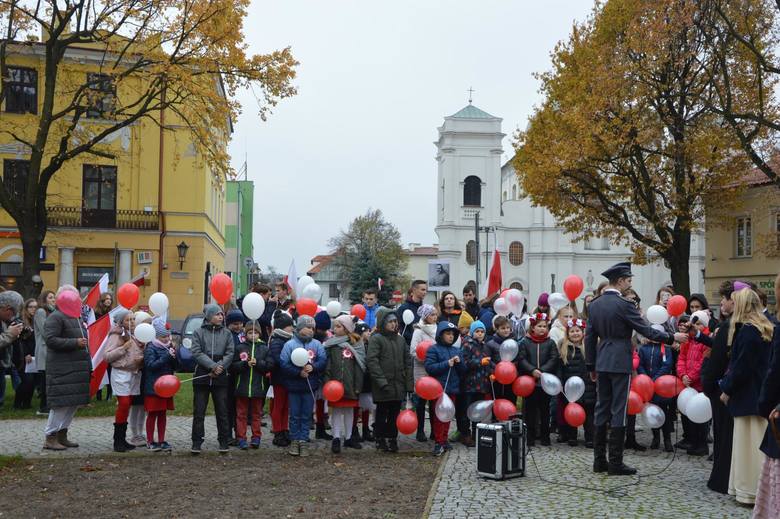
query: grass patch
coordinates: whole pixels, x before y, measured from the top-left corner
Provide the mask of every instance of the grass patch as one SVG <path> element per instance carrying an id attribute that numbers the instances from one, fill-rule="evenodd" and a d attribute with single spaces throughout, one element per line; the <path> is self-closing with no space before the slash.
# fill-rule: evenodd
<path id="1" fill-rule="evenodd" d="M 14 455 L 10 456 L 6 455 L 0 455 L 0 470 L 1 470 L 7 467 L 12 467 L 21 464 L 23 461 L 23 457 L 19 455 Z"/>

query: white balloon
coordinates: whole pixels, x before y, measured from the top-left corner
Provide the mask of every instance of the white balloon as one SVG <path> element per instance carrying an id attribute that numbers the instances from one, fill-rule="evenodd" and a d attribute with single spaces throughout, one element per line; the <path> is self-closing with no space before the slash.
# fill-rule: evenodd
<path id="1" fill-rule="evenodd" d="M 493 400 L 482 400 L 471 403 L 467 410 L 467 416 L 471 422 L 479 423 L 486 422 L 490 417 L 492 413 Z"/>
<path id="2" fill-rule="evenodd" d="M 160 292 L 155 292 L 149 299 L 149 307 L 155 315 L 159 316 L 165 314 L 169 307 L 169 302 L 168 298 L 164 293 Z"/>
<path id="3" fill-rule="evenodd" d="M 573 376 L 568 379 L 565 384 L 564 389 L 564 394 L 569 402 L 576 402 L 584 395 L 585 389 L 585 382 L 581 377 L 577 376 Z"/>
<path id="4" fill-rule="evenodd" d="M 261 295 L 255 292 L 250 292 L 243 298 L 242 305 L 242 309 L 247 318 L 254 320 L 259 319 L 263 314 L 265 307 L 265 301 Z"/>
<path id="5" fill-rule="evenodd" d="M 139 311 L 135 313 L 135 325 L 137 326 L 147 320 L 149 320 L 153 317 L 148 313 L 143 311 Z"/>
<path id="6" fill-rule="evenodd" d="M 661 332 L 665 331 L 665 329 L 663 325 L 659 324 L 652 324 L 651 327 L 656 330 Z"/>
<path id="7" fill-rule="evenodd" d="M 709 399 L 704 393 L 698 393 L 687 402 L 686 409 L 688 418 L 693 422 L 699 424 L 707 423 L 712 417 L 712 407 Z"/>
<path id="8" fill-rule="evenodd" d="M 438 419 L 443 422 L 449 422 L 453 420 L 455 416 L 455 408 L 454 404 L 450 398 L 446 393 L 443 393 L 436 402 L 435 407 L 435 412 Z"/>
<path id="9" fill-rule="evenodd" d="M 655 404 L 648 403 L 643 407 L 642 415 L 647 425 L 654 429 L 662 427 L 665 421 L 665 415 L 663 410 Z"/>
<path id="10" fill-rule="evenodd" d="M 521 291 L 517 289 L 510 289 L 506 294 L 505 298 L 509 305 L 509 309 L 511 313 L 519 316 L 522 315 L 523 309 L 525 303 L 525 299 Z"/>
<path id="11" fill-rule="evenodd" d="M 314 279 L 308 275 L 304 275 L 298 279 L 296 289 L 296 293 L 298 297 L 302 297 L 301 295 L 304 288 L 309 285 L 314 283 Z"/>
<path id="12" fill-rule="evenodd" d="M 556 376 L 552 374 L 548 373 L 543 373 L 541 377 L 541 385 L 544 392 L 551 396 L 555 396 L 561 393 L 562 389 L 562 385 L 560 379 Z"/>
<path id="13" fill-rule="evenodd" d="M 304 287 L 300 293 L 299 297 L 311 299 L 318 302 L 322 295 L 322 289 L 315 283 L 311 283 Z"/>
<path id="14" fill-rule="evenodd" d="M 677 406 L 679 410 L 682 414 L 687 416 L 687 406 L 690 402 L 693 397 L 698 394 L 697 390 L 691 387 L 687 387 L 681 391 L 677 398 Z"/>
<path id="15" fill-rule="evenodd" d="M 342 308 L 340 302 L 336 301 L 329 301 L 326 306 L 326 311 L 331 318 L 337 317 L 341 312 Z"/>
<path id="16" fill-rule="evenodd" d="M 563 294 L 555 292 L 549 295 L 548 300 L 548 305 L 550 306 L 551 314 L 554 316 L 560 309 L 569 304 L 568 298 Z"/>
<path id="17" fill-rule="evenodd" d="M 660 305 L 651 305 L 647 310 L 646 316 L 648 320 L 653 324 L 661 325 L 669 320 L 669 315 L 667 309 Z"/>
<path id="18" fill-rule="evenodd" d="M 300 367 L 304 367 L 309 361 L 309 355 L 306 349 L 301 347 L 298 347 L 291 352 L 291 361 L 295 366 Z"/>
<path id="19" fill-rule="evenodd" d="M 152 341 L 156 336 L 154 328 L 151 324 L 147 323 L 141 323 L 135 327 L 134 334 L 135 338 L 140 342 L 145 344 Z"/>
<path id="20" fill-rule="evenodd" d="M 519 346 L 517 342 L 513 339 L 507 339 L 500 344 L 499 354 L 502 361 L 514 361 L 517 355 L 519 350 Z"/>
<path id="21" fill-rule="evenodd" d="M 414 314 L 411 309 L 407 309 L 403 312 L 402 317 L 402 319 L 405 325 L 407 325 L 411 324 L 414 320 Z"/>
<path id="22" fill-rule="evenodd" d="M 509 305 L 505 299 L 500 297 L 494 303 L 494 309 L 497 315 L 505 316 L 511 312 L 510 311 Z"/>

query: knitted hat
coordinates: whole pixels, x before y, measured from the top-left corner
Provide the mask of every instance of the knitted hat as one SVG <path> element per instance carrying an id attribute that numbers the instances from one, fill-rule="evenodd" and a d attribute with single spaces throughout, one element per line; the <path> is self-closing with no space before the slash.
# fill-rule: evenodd
<path id="1" fill-rule="evenodd" d="M 159 317 L 155 317 L 152 321 L 152 325 L 155 331 L 155 336 L 159 338 L 162 337 L 169 337 L 171 334 L 170 330 L 167 324 L 163 318 Z"/>
<path id="2" fill-rule="evenodd" d="M 362 335 L 364 332 L 369 330 L 368 324 L 362 321 L 357 321 L 359 322 L 355 324 L 355 327 L 354 332 L 360 335 Z"/>
<path id="3" fill-rule="evenodd" d="M 130 311 L 123 308 L 116 310 L 115 315 L 114 313 L 113 320 L 114 324 L 121 324 L 125 318 L 125 317 L 131 313 Z"/>
<path id="4" fill-rule="evenodd" d="M 460 317 L 458 321 L 458 328 L 466 328 L 470 327 L 474 320 L 468 312 L 462 310 Z"/>
<path id="5" fill-rule="evenodd" d="M 549 294 L 545 292 L 543 292 L 538 298 L 537 302 L 537 306 L 541 307 L 545 307 L 549 306 L 548 300 L 549 296 Z"/>
<path id="6" fill-rule="evenodd" d="M 315 319 L 307 315 L 302 315 L 298 317 L 298 319 L 295 328 L 296 331 L 300 331 L 304 328 L 310 328 L 315 329 Z"/>
<path id="7" fill-rule="evenodd" d="M 152 319 L 152 316 L 146 312 L 142 311 L 138 311 L 134 313 L 135 323 L 136 326 L 143 323 L 151 323 Z"/>
<path id="8" fill-rule="evenodd" d="M 477 321 L 472 322 L 469 328 L 469 335 L 473 335 L 476 330 L 481 329 L 486 332 L 486 328 L 485 326 L 481 321 L 477 320 Z"/>
<path id="9" fill-rule="evenodd" d="M 218 305 L 214 304 L 206 304 L 203 309 L 204 319 L 206 322 L 210 322 L 212 318 L 218 314 L 223 312 L 222 308 Z"/>
<path id="10" fill-rule="evenodd" d="M 709 313 L 705 310 L 700 310 L 692 313 L 692 318 L 698 318 L 698 322 L 700 322 L 703 326 L 708 327 L 710 319 Z"/>
<path id="11" fill-rule="evenodd" d="M 331 319 L 326 311 L 320 311 L 314 315 L 315 329 L 320 330 L 329 330 L 331 327 Z"/>
<path id="12" fill-rule="evenodd" d="M 228 312 L 225 319 L 226 325 L 229 325 L 235 323 L 245 323 L 246 318 L 241 310 L 237 309 L 233 309 Z"/>
<path id="13" fill-rule="evenodd" d="M 351 316 L 347 315 L 340 315 L 334 320 L 341 324 L 349 333 L 353 333 L 355 330 L 355 324 Z"/>
<path id="14" fill-rule="evenodd" d="M 417 309 L 417 314 L 420 320 L 424 320 L 429 316 L 435 312 L 435 307 L 429 304 L 423 304 Z"/>
<path id="15" fill-rule="evenodd" d="M 276 310 L 272 318 L 272 328 L 283 329 L 287 327 L 294 326 L 293 320 L 290 314 L 286 312 L 280 310 Z"/>

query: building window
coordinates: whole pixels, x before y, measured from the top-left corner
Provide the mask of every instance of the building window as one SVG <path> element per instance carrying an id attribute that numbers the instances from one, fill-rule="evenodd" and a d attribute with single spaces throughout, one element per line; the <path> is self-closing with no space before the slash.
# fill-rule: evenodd
<path id="1" fill-rule="evenodd" d="M 330 283 L 329 286 L 329 298 L 334 299 L 338 299 L 339 297 L 339 291 L 336 283 Z"/>
<path id="2" fill-rule="evenodd" d="M 6 92 L 5 97 L 6 105 L 4 111 L 14 113 L 28 113 L 37 114 L 37 70 L 28 68 L 20 68 L 8 67 L 8 81 L 5 88 Z"/>
<path id="3" fill-rule="evenodd" d="M 466 261 L 468 265 L 475 265 L 477 258 L 477 245 L 475 240 L 471 240 L 467 242 L 466 249 Z"/>
<path id="4" fill-rule="evenodd" d="M 97 73 L 87 74 L 87 98 L 88 104 L 87 117 L 99 119 L 110 117 L 115 112 L 116 106 L 116 87 L 113 79 L 110 75 Z"/>
<path id="5" fill-rule="evenodd" d="M 517 189 L 516 185 L 513 185 L 512 188 L 512 200 L 516 200 L 517 198 Z"/>
<path id="6" fill-rule="evenodd" d="M 752 254 L 752 223 L 750 217 L 741 217 L 736 219 L 736 257 L 750 257 Z"/>
<path id="7" fill-rule="evenodd" d="M 26 184 L 29 173 L 30 161 L 4 159 L 3 164 L 3 184 L 10 195 L 18 200 L 23 199 L 26 192 Z"/>
<path id="8" fill-rule="evenodd" d="M 523 262 L 524 248 L 522 243 L 518 241 L 515 241 L 510 244 L 509 249 L 509 261 L 511 265 L 516 266 L 521 265 Z"/>
<path id="9" fill-rule="evenodd" d="M 512 282 L 509 287 L 511 289 L 516 289 L 521 291 L 525 290 L 523 288 L 523 285 L 519 282 Z"/>
<path id="10" fill-rule="evenodd" d="M 479 178 L 473 175 L 466 177 L 464 182 L 463 199 L 463 206 L 470 206 L 481 207 L 481 182 Z"/>
<path id="11" fill-rule="evenodd" d="M 502 196 L 502 201 L 506 201 L 507 199 L 507 191 L 503 191 Z"/>
<path id="12" fill-rule="evenodd" d="M 609 239 L 605 237 L 592 237 L 585 240 L 585 250 L 609 250 L 610 246 Z"/>

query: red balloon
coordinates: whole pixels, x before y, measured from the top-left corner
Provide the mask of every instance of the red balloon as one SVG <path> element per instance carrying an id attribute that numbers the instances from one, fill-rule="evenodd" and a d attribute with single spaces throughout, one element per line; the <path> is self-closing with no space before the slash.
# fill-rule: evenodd
<path id="1" fill-rule="evenodd" d="M 413 434 L 416 432 L 418 425 L 418 420 L 415 411 L 407 409 L 400 412 L 396 420 L 396 427 L 401 434 L 408 435 Z"/>
<path id="2" fill-rule="evenodd" d="M 654 383 L 655 393 L 664 398 L 671 398 L 677 395 L 684 387 L 681 381 L 673 375 L 664 375 L 657 378 Z"/>
<path id="3" fill-rule="evenodd" d="M 627 413 L 630 415 L 635 415 L 641 413 L 644 403 L 641 396 L 633 390 L 629 392 Z"/>
<path id="4" fill-rule="evenodd" d="M 500 361 L 495 367 L 494 374 L 497 381 L 502 384 L 512 384 L 518 375 L 516 366 L 512 362 L 506 361 Z"/>
<path id="5" fill-rule="evenodd" d="M 579 404 L 575 402 L 567 404 L 564 410 L 564 418 L 566 423 L 570 426 L 575 428 L 583 425 L 586 420 L 586 413 L 583 407 Z"/>
<path id="6" fill-rule="evenodd" d="M 233 283 L 230 277 L 223 273 L 218 273 L 212 278 L 209 286 L 211 294 L 215 301 L 219 304 L 224 304 L 229 301 L 233 292 Z"/>
<path id="7" fill-rule="evenodd" d="M 535 389 L 535 380 L 533 377 L 526 375 L 522 375 L 515 380 L 512 385 L 512 389 L 515 395 L 523 397 L 527 397 L 531 395 Z"/>
<path id="8" fill-rule="evenodd" d="M 137 285 L 130 283 L 125 283 L 117 290 L 117 298 L 119 302 L 124 308 L 131 309 L 136 305 L 140 297 L 140 291 Z"/>
<path id="9" fill-rule="evenodd" d="M 677 317 L 683 314 L 686 310 L 688 305 L 687 301 L 685 297 L 681 295 L 675 295 L 668 300 L 666 308 L 668 312 L 671 316 Z"/>
<path id="10" fill-rule="evenodd" d="M 493 412 L 496 417 L 498 421 L 504 421 L 508 420 L 511 416 L 517 414 L 517 409 L 515 404 L 510 401 L 506 399 L 495 399 L 493 407 Z"/>
<path id="11" fill-rule="evenodd" d="M 307 315 L 313 317 L 318 312 L 318 307 L 316 301 L 307 298 L 303 298 L 296 301 L 296 309 L 299 315 Z"/>
<path id="12" fill-rule="evenodd" d="M 443 393 L 443 388 L 440 382 L 434 378 L 429 376 L 423 376 L 415 384 L 415 391 L 419 396 L 425 400 L 437 400 Z"/>
<path id="13" fill-rule="evenodd" d="M 641 397 L 644 402 L 650 401 L 655 390 L 653 381 L 649 376 L 642 374 L 633 378 L 631 385 L 631 390 L 637 393 Z"/>
<path id="14" fill-rule="evenodd" d="M 565 279 L 563 285 L 564 292 L 570 301 L 575 301 L 581 294 L 584 288 L 584 283 L 581 277 L 577 276 L 579 275 L 572 274 Z"/>
<path id="15" fill-rule="evenodd" d="M 366 308 L 361 304 L 356 304 L 352 306 L 351 311 L 350 310 L 351 315 L 355 316 L 362 320 L 365 320 L 367 313 Z"/>
<path id="16" fill-rule="evenodd" d="M 343 385 L 340 381 L 336 380 L 330 380 L 324 384 L 323 389 L 323 395 L 326 400 L 330 402 L 337 402 L 343 398 L 345 390 Z"/>
<path id="17" fill-rule="evenodd" d="M 634 355 L 632 359 L 632 364 L 633 370 L 637 370 L 639 366 L 640 360 L 638 356 L 639 355 Z"/>
<path id="18" fill-rule="evenodd" d="M 156 394 L 163 398 L 171 398 L 177 393 L 181 385 L 180 379 L 174 375 L 161 375 L 155 382 L 153 387 Z"/>
<path id="19" fill-rule="evenodd" d="M 415 351 L 417 359 L 421 362 L 424 362 L 428 349 L 433 345 L 433 341 L 423 341 L 418 343 Z"/>

